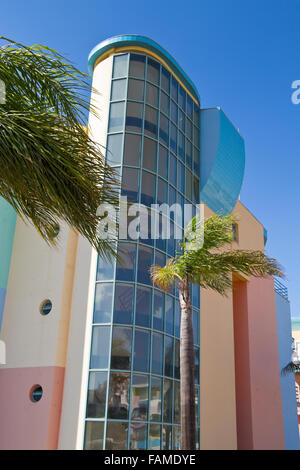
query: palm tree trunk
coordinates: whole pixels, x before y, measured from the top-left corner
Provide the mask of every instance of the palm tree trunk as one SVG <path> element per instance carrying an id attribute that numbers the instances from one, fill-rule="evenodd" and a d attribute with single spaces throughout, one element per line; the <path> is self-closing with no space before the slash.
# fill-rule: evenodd
<path id="1" fill-rule="evenodd" d="M 192 321 L 190 293 L 188 279 L 186 278 L 180 282 L 179 290 L 181 313 L 180 342 L 180 392 L 181 414 L 181 446 L 182 450 L 195 450 L 195 407 L 194 374 L 194 347 Z"/>

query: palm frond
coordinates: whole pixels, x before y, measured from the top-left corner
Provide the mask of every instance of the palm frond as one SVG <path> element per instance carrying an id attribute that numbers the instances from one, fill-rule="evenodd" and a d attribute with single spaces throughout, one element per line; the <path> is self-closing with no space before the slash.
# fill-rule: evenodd
<path id="1" fill-rule="evenodd" d="M 150 271 L 151 278 L 154 284 L 162 290 L 169 293 L 171 287 L 175 284 L 176 279 L 180 280 L 181 278 L 180 274 L 180 270 L 176 259 L 172 258 L 168 260 L 167 264 L 163 267 L 156 265 L 151 266 Z"/>
<path id="2" fill-rule="evenodd" d="M 118 184 L 114 171 L 106 165 L 101 149 L 89 136 L 83 126 L 90 106 L 88 96 L 91 89 L 87 76 L 78 70 L 55 51 L 40 45 L 28 47 L 6 40 L 6 44 L 0 48 L 0 78 L 6 84 L 6 103 L 0 106 L 0 195 L 9 202 L 23 219 L 31 221 L 44 239 L 51 245 L 57 240 L 52 236 L 53 226 L 63 219 L 91 242 L 101 256 L 115 256 L 115 240 L 100 238 L 97 229 L 100 218 L 96 215 L 99 204 L 108 203 L 118 210 Z M 92 112 L 97 112 L 92 106 Z"/>
<path id="3" fill-rule="evenodd" d="M 292 361 L 286 365 L 281 371 L 281 375 L 285 376 L 289 374 L 290 373 L 300 373 L 300 362 L 292 362 Z"/>

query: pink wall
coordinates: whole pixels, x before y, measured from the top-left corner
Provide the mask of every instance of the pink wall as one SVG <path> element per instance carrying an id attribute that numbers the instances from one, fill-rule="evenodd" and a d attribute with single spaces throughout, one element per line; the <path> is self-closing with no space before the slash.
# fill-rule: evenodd
<path id="1" fill-rule="evenodd" d="M 278 354 L 275 296 L 272 278 L 262 279 L 252 278 L 249 282 L 235 281 L 233 296 L 236 386 L 237 425 L 238 449 L 284 449 L 284 434 L 281 397 L 280 372 Z"/>
<path id="2" fill-rule="evenodd" d="M 30 367 L 26 368 L 22 368 L 0 369 L 0 417 L 1 421 L 0 434 L 0 449 L 4 450 L 15 449 L 32 449 L 36 450 L 53 449 L 57 448 L 58 437 L 64 377 L 64 367 Z M 43 396 L 39 402 L 33 403 L 30 399 L 30 390 L 34 384 L 40 384 L 43 388 Z"/>

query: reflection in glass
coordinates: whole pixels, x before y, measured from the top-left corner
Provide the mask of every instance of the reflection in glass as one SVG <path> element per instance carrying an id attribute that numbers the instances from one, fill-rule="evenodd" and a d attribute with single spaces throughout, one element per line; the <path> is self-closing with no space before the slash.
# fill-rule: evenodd
<path id="1" fill-rule="evenodd" d="M 118 250 L 118 255 L 121 259 L 117 262 L 116 275 L 116 280 L 129 281 L 134 281 L 135 275 L 134 276 L 136 244 L 131 243 L 119 243 Z"/>
<path id="2" fill-rule="evenodd" d="M 126 132 L 125 137 L 124 158 L 124 164 L 126 165 L 135 166 L 139 166 L 140 162 L 141 136 L 133 134 L 127 134 Z"/>
<path id="3" fill-rule="evenodd" d="M 138 101 L 143 101 L 144 97 L 144 81 L 132 79 L 128 79 L 128 88 L 127 97 L 130 101 L 130 99 Z"/>
<path id="4" fill-rule="evenodd" d="M 194 337 L 194 342 L 195 344 L 199 344 L 199 311 L 193 309 L 192 314 L 193 329 Z"/>
<path id="5" fill-rule="evenodd" d="M 161 426 L 157 424 L 152 424 L 150 425 L 149 438 L 149 442 L 148 449 L 156 450 L 160 450 L 161 440 Z"/>
<path id="6" fill-rule="evenodd" d="M 158 178 L 157 187 L 157 204 L 161 205 L 159 204 L 167 203 L 168 192 L 168 187 L 166 182 L 160 178 Z"/>
<path id="7" fill-rule="evenodd" d="M 199 384 L 199 381 L 200 365 L 199 348 L 195 348 L 195 384 Z"/>
<path id="8" fill-rule="evenodd" d="M 171 80 L 171 96 L 177 103 L 178 97 L 178 84 L 175 78 L 172 75 Z"/>
<path id="9" fill-rule="evenodd" d="M 89 376 L 88 392 L 87 403 L 87 409 L 86 414 L 88 418 L 105 418 L 106 389 L 107 391 L 107 372 L 91 372 Z"/>
<path id="10" fill-rule="evenodd" d="M 170 73 L 163 67 L 162 66 L 161 73 L 161 88 L 167 92 L 169 95 L 170 89 Z"/>
<path id="11" fill-rule="evenodd" d="M 123 54 L 114 57 L 113 72 L 113 78 L 117 78 L 124 77 L 127 75 L 128 63 L 128 54 Z"/>
<path id="12" fill-rule="evenodd" d="M 171 117 L 172 121 L 176 124 L 178 123 L 178 108 L 176 104 L 172 101 L 171 102 Z"/>
<path id="13" fill-rule="evenodd" d="M 109 391 L 108 404 L 108 418 L 117 419 L 128 419 L 129 403 L 129 396 L 130 374 L 126 373 L 111 372 L 110 377 Z"/>
<path id="14" fill-rule="evenodd" d="M 163 442 L 162 449 L 165 450 L 172 450 L 172 427 L 167 425 L 168 426 L 163 426 Z"/>
<path id="15" fill-rule="evenodd" d="M 180 107 L 185 111 L 186 105 L 186 93 L 184 89 L 180 86 L 179 87 L 178 102 Z"/>
<path id="16" fill-rule="evenodd" d="M 136 371 L 149 372 L 149 359 L 150 339 L 150 335 L 148 331 L 136 329 L 135 331 L 134 350 L 133 369 Z"/>
<path id="17" fill-rule="evenodd" d="M 170 336 L 165 336 L 164 360 L 164 367 L 165 375 L 171 377 L 173 376 L 173 338 L 169 337 Z"/>
<path id="18" fill-rule="evenodd" d="M 133 315 L 133 285 L 127 284 L 118 284 L 117 282 L 115 290 L 114 309 L 114 323 L 131 324 Z"/>
<path id="19" fill-rule="evenodd" d="M 126 98 L 126 89 L 127 81 L 126 79 L 122 79 L 120 80 L 116 80 L 112 81 L 111 100 L 113 101 L 122 100 Z"/>
<path id="20" fill-rule="evenodd" d="M 108 357 L 109 351 L 110 327 L 108 326 L 93 326 L 93 333 L 91 351 L 91 358 L 90 369 L 104 369 L 108 367 Z"/>
<path id="21" fill-rule="evenodd" d="M 142 110 L 143 106 L 141 103 L 131 102 L 127 102 L 126 126 L 126 130 L 127 130 L 135 132 L 141 132 L 142 126 Z"/>
<path id="22" fill-rule="evenodd" d="M 109 165 L 119 165 L 121 162 L 122 155 L 122 151 L 123 135 L 121 134 L 113 134 L 108 136 L 107 141 L 107 145 L 106 158 Z"/>
<path id="23" fill-rule="evenodd" d="M 105 445 L 106 450 L 127 450 L 127 433 L 128 423 L 116 422 L 108 422 L 107 426 L 106 437 L 106 447 Z"/>
<path id="24" fill-rule="evenodd" d="M 186 163 L 191 170 L 192 168 L 192 145 L 190 141 L 188 140 L 186 140 Z"/>
<path id="25" fill-rule="evenodd" d="M 177 130 L 176 126 L 174 126 L 171 122 L 170 127 L 170 147 L 172 151 L 176 154 L 177 150 Z"/>
<path id="26" fill-rule="evenodd" d="M 141 375 L 133 374 L 132 382 L 131 405 L 131 420 L 144 421 L 148 421 L 148 415 L 149 393 L 149 385 L 148 381 L 149 377 L 146 375 Z"/>
<path id="27" fill-rule="evenodd" d="M 168 116 L 169 116 L 170 101 L 168 96 L 162 91 L 161 90 L 160 101 L 160 110 Z"/>
<path id="28" fill-rule="evenodd" d="M 159 155 L 158 168 L 158 172 L 159 176 L 163 177 L 163 178 L 167 179 L 168 173 L 168 152 L 166 148 L 161 145 L 159 147 Z"/>
<path id="29" fill-rule="evenodd" d="M 176 381 L 174 381 L 174 423 L 179 424 L 180 424 L 180 383 Z"/>
<path id="30" fill-rule="evenodd" d="M 131 345 L 132 331 L 130 328 L 122 327 L 113 327 L 112 347 L 111 356 L 111 369 L 130 370 Z"/>
<path id="31" fill-rule="evenodd" d="M 92 421 L 88 421 L 86 422 L 85 433 L 85 438 L 84 449 L 87 450 L 102 450 L 103 448 L 103 440 L 104 426 L 104 422 Z"/>
<path id="32" fill-rule="evenodd" d="M 190 98 L 188 94 L 187 97 L 187 107 L 186 111 L 188 116 L 192 119 L 193 115 L 193 102 L 191 98 Z"/>
<path id="33" fill-rule="evenodd" d="M 185 140 L 184 133 L 183 135 L 180 131 L 178 134 L 178 155 L 180 159 L 184 162 L 185 156 Z"/>
<path id="34" fill-rule="evenodd" d="M 181 433 L 180 426 L 174 426 L 173 429 L 173 450 L 180 450 L 181 448 Z"/>
<path id="35" fill-rule="evenodd" d="M 153 333 L 152 342 L 153 340 L 152 347 L 152 373 L 162 375 L 163 371 L 163 337 L 161 334 L 157 333 Z"/>
<path id="36" fill-rule="evenodd" d="M 150 409 L 150 420 L 153 421 L 160 422 L 162 418 L 162 412 L 161 414 L 162 404 L 162 380 L 159 378 L 152 376 L 151 383 L 151 388 Z"/>
<path id="37" fill-rule="evenodd" d="M 192 174 L 187 168 L 186 170 L 185 188 L 185 192 L 186 196 L 189 200 L 192 200 Z"/>
<path id="38" fill-rule="evenodd" d="M 176 300 L 175 303 L 175 323 L 174 334 L 178 339 L 180 336 L 180 331 L 181 313 L 180 304 L 178 300 Z"/>
<path id="39" fill-rule="evenodd" d="M 94 310 L 93 323 L 107 323 L 111 321 L 112 307 L 113 283 L 105 283 L 101 284 L 97 283 L 95 290 Z"/>
<path id="40" fill-rule="evenodd" d="M 145 287 L 141 286 L 137 286 L 136 297 L 136 309 L 135 324 L 139 326 L 150 327 L 151 325 L 151 313 L 152 309 L 151 302 L 151 294 L 152 292 L 150 288 Z"/>
<path id="41" fill-rule="evenodd" d="M 174 299 L 166 294 L 165 301 L 165 331 L 170 334 L 173 335 L 174 323 Z"/>
<path id="42" fill-rule="evenodd" d="M 179 340 L 175 340 L 175 344 L 174 359 L 174 377 L 178 379 L 180 379 L 180 342 Z"/>
<path id="43" fill-rule="evenodd" d="M 160 141 L 166 145 L 168 146 L 169 144 L 169 120 L 162 114 L 160 114 Z"/>
<path id="44" fill-rule="evenodd" d="M 158 114 L 157 110 L 154 109 L 147 105 L 145 107 L 145 134 L 155 138 L 157 137 L 157 120 Z"/>
<path id="45" fill-rule="evenodd" d="M 157 145 L 155 141 L 149 138 L 145 137 L 144 139 L 143 154 L 143 168 L 152 171 L 156 171 L 156 149 Z M 152 193 L 154 192 L 152 189 Z"/>
<path id="46" fill-rule="evenodd" d="M 169 167 L 170 165 L 169 172 L 169 182 L 175 186 L 176 188 L 176 179 L 177 169 L 176 158 L 171 154 L 169 158 Z"/>
<path id="47" fill-rule="evenodd" d="M 163 325 L 164 317 L 163 313 L 164 309 L 164 295 L 162 292 L 155 290 L 154 293 L 154 299 L 153 320 L 153 327 L 154 329 L 162 331 L 163 329 Z"/>
<path id="48" fill-rule="evenodd" d="M 96 279 L 97 281 L 106 280 L 113 280 L 114 274 L 114 267 L 115 263 L 113 260 L 112 262 L 103 259 L 98 256 L 97 269 L 97 275 Z"/>
<path id="49" fill-rule="evenodd" d="M 130 54 L 129 75 L 130 76 L 141 78 L 144 78 L 145 72 L 145 56 L 140 55 L 136 54 Z"/>
<path id="50" fill-rule="evenodd" d="M 124 110 L 125 102 L 117 102 L 115 103 L 111 103 L 110 108 L 110 113 L 108 129 L 109 132 L 118 132 L 123 131 L 124 121 Z"/>
<path id="51" fill-rule="evenodd" d="M 130 449 L 133 450 L 145 450 L 147 447 L 147 424 L 145 423 L 131 423 L 130 428 Z"/>
<path id="52" fill-rule="evenodd" d="M 138 254 L 138 264 L 137 281 L 144 284 L 149 284 L 149 285 L 153 284 L 151 282 L 149 270 L 152 264 L 152 249 L 141 245 L 139 245 Z"/>

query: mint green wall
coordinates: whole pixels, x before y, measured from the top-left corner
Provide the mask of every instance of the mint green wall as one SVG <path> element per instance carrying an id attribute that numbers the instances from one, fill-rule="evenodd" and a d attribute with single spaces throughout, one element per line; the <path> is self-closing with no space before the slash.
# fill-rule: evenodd
<path id="1" fill-rule="evenodd" d="M 8 279 L 12 250 L 15 230 L 16 220 L 17 215 L 14 209 L 4 199 L 0 197 L 0 288 L 6 288 Z"/>

